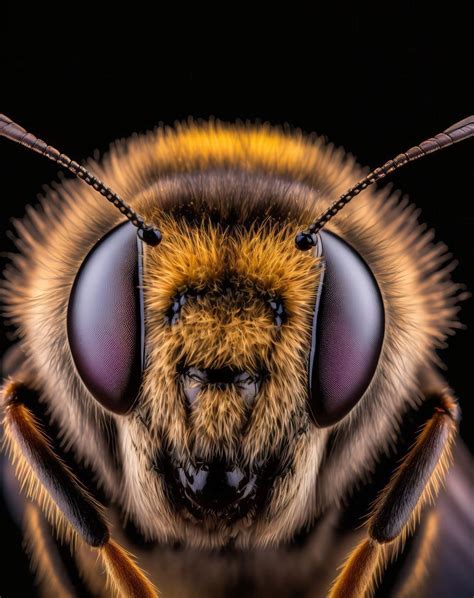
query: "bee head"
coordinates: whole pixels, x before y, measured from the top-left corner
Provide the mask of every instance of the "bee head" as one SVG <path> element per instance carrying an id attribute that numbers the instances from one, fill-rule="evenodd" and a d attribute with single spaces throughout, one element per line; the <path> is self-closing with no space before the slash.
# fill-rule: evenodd
<path id="1" fill-rule="evenodd" d="M 293 240 L 306 215 L 303 208 L 295 218 L 287 206 L 304 205 L 312 191 L 301 185 L 293 185 L 291 203 L 274 180 L 255 198 L 255 181 L 247 180 L 247 204 L 240 202 L 238 214 L 221 206 L 213 212 L 212 194 L 226 195 L 228 206 L 236 205 L 239 198 L 228 195 L 231 188 L 242 194 L 243 182 L 226 180 L 221 174 L 218 181 L 198 179 L 203 186 L 200 205 L 194 198 L 183 204 L 183 188 L 179 186 L 181 205 L 176 197 L 146 215 L 149 222 L 159 222 L 164 241 L 158 246 L 146 245 L 136 234 L 131 224 L 120 224 L 97 243 L 85 259 L 73 286 L 68 307 L 68 337 L 77 372 L 95 400 L 119 417 L 124 454 L 125 482 L 137 518 L 152 536 L 169 533 L 203 542 L 221 542 L 233 537 L 265 543 L 306 523 L 308 501 L 314 501 L 315 483 L 328 434 L 324 427 L 337 423 L 357 404 L 372 379 L 383 339 L 383 309 L 377 285 L 366 265 L 339 237 L 321 232 L 322 244 L 311 252 L 300 252 Z"/>
<path id="2" fill-rule="evenodd" d="M 305 493 L 308 485 L 290 483 L 298 473 L 298 462 L 314 463 L 318 452 L 309 441 L 311 429 L 307 401 L 307 355 L 311 340 L 311 324 L 322 261 L 314 252 L 302 254 L 294 246 L 293 240 L 298 224 L 269 218 L 250 226 L 223 226 L 206 217 L 194 223 L 161 213 L 159 223 L 165 239 L 157 248 L 138 243 L 131 224 L 121 224 L 101 240 L 85 260 L 71 292 L 68 317 L 69 339 L 77 369 L 92 395 L 109 411 L 125 416 L 128 442 L 127 477 L 131 487 L 144 489 L 138 503 L 145 513 L 156 513 L 160 522 L 172 519 L 184 528 L 221 530 L 225 535 L 246 527 L 271 514 L 283 513 L 293 494 Z"/>
<path id="3" fill-rule="evenodd" d="M 324 491 L 324 480 L 331 476 L 331 486 L 344 483 L 337 469 L 318 472 L 331 428 L 349 420 L 369 423 L 368 414 L 382 404 L 378 419 L 387 422 L 399 388 L 395 381 L 403 370 L 413 385 L 414 372 L 406 364 L 432 358 L 433 349 L 452 327 L 453 303 L 436 274 L 431 275 L 434 297 L 423 312 L 430 285 L 421 284 L 407 247 L 424 263 L 437 264 L 442 260 L 426 239 L 415 243 L 415 225 L 399 211 L 376 202 L 384 216 L 378 225 L 370 207 L 366 221 L 350 208 L 334 229 L 343 236 L 321 229 L 360 192 L 411 161 L 474 135 L 472 116 L 384 164 L 354 184 L 351 168 L 331 151 L 270 132 L 206 128 L 134 145 L 141 158 L 113 155 L 109 167 L 121 189 L 133 200 L 133 208 L 88 170 L 0 114 L 0 134 L 59 163 L 104 196 L 131 222 L 111 228 L 118 222 L 87 198 L 77 214 L 74 244 L 64 232 L 67 217 L 57 227 L 50 214 L 39 227 L 46 247 L 38 258 L 31 256 L 35 284 L 27 285 L 23 296 L 32 300 L 10 299 L 9 310 L 33 340 L 38 354 L 50 356 L 51 362 L 40 364 L 44 382 L 53 396 L 59 383 L 78 401 L 69 405 L 70 413 L 93 414 L 92 430 L 100 434 L 102 421 L 117 422 L 123 469 L 121 505 L 148 537 L 185 539 L 216 546 L 231 538 L 263 544 L 289 536 L 313 517 L 316 486 L 327 502 L 332 490 Z M 71 251 L 60 254 L 57 278 L 45 269 L 45 253 L 56 251 L 43 223 L 51 223 L 57 240 Z M 68 432 L 88 455 L 92 452 L 74 428 L 75 417 L 68 417 Z M 343 239 L 353 240 L 376 268 L 377 282 L 367 262 Z M 422 298 L 402 305 L 401 297 L 418 290 Z M 345 180 L 352 185 L 330 204 L 334 192 Z M 439 311 L 444 329 L 438 333 L 432 322 Z M 67 340 L 61 318 L 67 303 Z M 348 430 L 341 425 L 334 433 L 340 440 Z M 325 209 L 305 231 L 300 229 L 315 218 L 318 208 Z M 407 274 L 399 275 L 401 254 Z M 55 375 L 63 369 L 70 375 L 63 380 Z M 367 394 L 364 409 L 353 409 Z M 357 458 L 370 457 L 370 447 Z M 92 246 L 105 229 L 111 231 Z M 392 213 L 393 221 L 380 230 Z M 382 242 L 369 241 L 375 235 Z"/>

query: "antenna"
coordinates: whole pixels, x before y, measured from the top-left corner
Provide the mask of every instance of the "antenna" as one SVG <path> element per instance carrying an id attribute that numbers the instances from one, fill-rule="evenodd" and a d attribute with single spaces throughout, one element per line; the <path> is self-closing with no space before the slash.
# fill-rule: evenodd
<path id="1" fill-rule="evenodd" d="M 441 133 L 398 155 L 393 159 L 388 161 L 380 167 L 372 171 L 363 179 L 333 202 L 329 207 L 308 229 L 297 234 L 295 241 L 297 247 L 301 250 L 306 251 L 317 244 L 317 233 L 345 206 L 356 196 L 368 186 L 384 178 L 389 174 L 409 163 L 422 157 L 474 136 L 474 115 L 453 125 Z"/>
<path id="2" fill-rule="evenodd" d="M 126 216 L 138 230 L 138 236 L 146 243 L 152 246 L 156 246 L 160 243 L 162 236 L 159 230 L 151 225 L 146 224 L 142 217 L 136 212 L 122 199 L 106 185 L 85 168 L 42 140 L 33 135 L 4 115 L 0 113 L 0 135 L 24 146 L 50 159 L 69 171 L 92 187 L 102 195 Z"/>

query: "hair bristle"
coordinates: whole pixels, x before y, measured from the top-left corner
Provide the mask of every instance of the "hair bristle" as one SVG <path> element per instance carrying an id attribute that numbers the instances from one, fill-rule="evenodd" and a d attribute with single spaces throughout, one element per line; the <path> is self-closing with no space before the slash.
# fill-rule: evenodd
<path id="1" fill-rule="evenodd" d="M 419 521 L 422 510 L 427 504 L 433 504 L 445 479 L 447 471 L 452 461 L 452 449 L 457 430 L 455 421 L 446 412 L 435 412 L 431 419 L 425 423 L 416 440 L 407 458 L 401 462 L 387 486 L 380 494 L 373 506 L 372 513 L 368 523 L 369 530 L 373 530 L 377 523 L 377 518 L 393 489 L 399 486 L 412 489 L 413 483 L 410 479 L 410 473 L 416 471 L 421 473 L 425 465 L 424 461 L 433 458 L 431 452 L 436 452 L 439 444 L 440 454 L 432 471 L 407 521 L 403 526 L 400 534 L 396 537 L 399 547 L 403 546 L 408 536 L 412 534 Z"/>
<path id="2" fill-rule="evenodd" d="M 367 539 L 362 542 L 350 555 L 342 568 L 342 572 L 335 581 L 330 590 L 329 595 L 330 598 L 358 598 L 362 597 L 367 598 L 373 595 L 377 580 L 384 565 L 386 560 L 386 547 Z"/>
<path id="3" fill-rule="evenodd" d="M 23 418 L 27 418 L 25 423 L 32 423 L 29 419 L 30 416 L 22 411 L 20 406 L 15 406 L 16 410 L 16 414 L 6 412 L 3 421 L 4 436 L 3 441 L 3 448 L 9 456 L 9 458 L 15 469 L 15 473 L 20 485 L 20 489 L 33 503 L 37 504 L 47 519 L 51 524 L 54 531 L 60 541 L 66 543 L 72 544 L 77 541 L 77 537 L 76 533 L 66 520 L 64 515 L 50 496 L 26 459 L 16 440 L 15 435 L 12 429 L 14 419 Z M 12 386 L 10 382 L 6 387 L 4 392 L 8 393 Z M 47 439 L 43 436 L 42 440 L 47 443 Z M 40 431 L 38 431 L 38 435 L 42 436 Z"/>
<path id="4" fill-rule="evenodd" d="M 108 574 L 108 579 L 111 586 L 117 595 L 129 598 L 158 598 L 158 592 L 154 585 L 150 583 L 140 568 L 138 567 L 129 553 L 112 540 L 109 540 L 99 551 Z"/>
<path id="5" fill-rule="evenodd" d="M 31 475 L 19 472 L 19 476 L 26 475 L 24 481 L 28 481 L 31 487 L 26 489 L 40 498 L 45 491 L 57 506 L 58 512 L 62 513 L 69 523 L 84 540 L 93 546 L 101 545 L 108 537 L 108 531 L 102 508 L 78 480 L 74 474 L 54 451 L 39 422 L 23 403 L 22 398 L 25 388 L 21 385 L 15 388 L 7 384 L 5 390 L 6 401 L 4 422 L 8 445 L 12 447 L 22 470 L 31 470 Z"/>

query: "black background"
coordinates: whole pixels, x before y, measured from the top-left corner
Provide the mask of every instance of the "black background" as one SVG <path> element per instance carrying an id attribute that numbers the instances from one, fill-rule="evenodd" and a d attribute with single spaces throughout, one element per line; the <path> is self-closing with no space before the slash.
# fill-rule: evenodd
<path id="1" fill-rule="evenodd" d="M 192 14 L 183 6 L 180 14 L 170 15 L 157 7 L 154 13 L 130 13 L 130 6 L 101 18 L 81 5 L 67 14 L 60 10 L 46 17 L 42 12 L 7 13 L 1 26 L 0 69 L 0 111 L 79 161 L 92 154 L 97 147 L 102 153 L 114 139 L 147 130 L 162 122 L 169 124 L 191 116 L 205 118 L 212 115 L 224 120 L 247 119 L 289 124 L 308 132 L 316 131 L 357 156 L 361 164 L 374 166 L 472 113 L 472 16 L 459 6 L 422 12 L 389 6 L 373 15 L 354 10 L 350 15 L 341 7 L 331 16 L 310 12 L 291 15 L 278 11 L 258 17 L 254 11 L 241 5 L 230 5 L 228 14 Z M 446 242 L 459 263 L 453 277 L 473 291 L 473 142 L 467 142 L 405 168 L 393 178 L 395 186 L 405 191 L 422 210 L 421 219 L 436 229 L 437 239 Z M 43 184 L 55 178 L 59 169 L 48 161 L 4 140 L 0 140 L 0 218 L 2 252 L 13 249 L 6 235 L 11 217 L 21 217 L 26 203 L 33 203 Z M 449 382 L 459 396 L 464 414 L 461 429 L 464 438 L 473 448 L 472 366 L 473 302 L 465 301 L 459 318 L 467 327 L 450 340 L 448 349 L 441 352 Z M 32 596 L 23 563 L 19 560 L 18 536 L 7 521 L 2 541 L 11 542 L 0 581 L 1 596 Z M 14 579 L 16 590 L 6 589 Z M 3 333 L 2 346 L 9 342 Z"/>

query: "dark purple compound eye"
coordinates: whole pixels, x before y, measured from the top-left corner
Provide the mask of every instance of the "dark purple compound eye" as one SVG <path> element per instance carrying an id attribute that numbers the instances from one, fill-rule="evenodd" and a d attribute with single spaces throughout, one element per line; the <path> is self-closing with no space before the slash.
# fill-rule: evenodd
<path id="1" fill-rule="evenodd" d="M 140 288 L 142 275 L 142 242 L 137 236 L 136 228 L 127 221 L 116 227 L 101 239 L 90 251 L 78 272 L 70 296 L 67 321 L 69 343 L 77 370 L 84 383 L 95 399 L 107 409 L 118 414 L 124 414 L 131 410 L 139 391 L 144 360 L 143 296 Z"/>
<path id="2" fill-rule="evenodd" d="M 321 427 L 332 425 L 342 419 L 360 400 L 372 380 L 380 356 L 384 335 L 385 323 L 383 301 L 376 280 L 365 262 L 348 244 L 336 235 L 326 231 L 321 231 L 319 250 L 325 261 L 325 269 L 318 299 L 316 303 L 312 332 L 312 343 L 309 360 L 308 387 L 310 412 L 316 424 Z"/>

